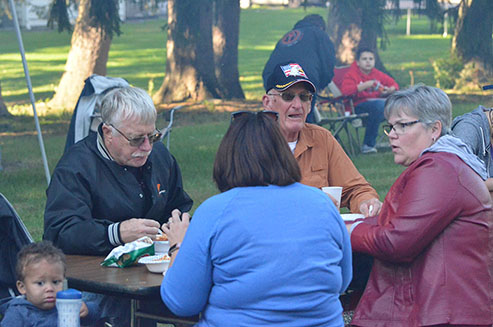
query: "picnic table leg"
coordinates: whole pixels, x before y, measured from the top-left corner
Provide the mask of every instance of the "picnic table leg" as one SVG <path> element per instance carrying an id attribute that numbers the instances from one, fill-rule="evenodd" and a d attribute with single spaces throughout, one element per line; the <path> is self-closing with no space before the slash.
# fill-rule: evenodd
<path id="1" fill-rule="evenodd" d="M 136 327 L 138 326 L 137 323 L 136 313 L 137 309 L 137 300 L 135 299 L 131 299 L 131 304 L 130 321 L 130 326 L 132 327 Z"/>

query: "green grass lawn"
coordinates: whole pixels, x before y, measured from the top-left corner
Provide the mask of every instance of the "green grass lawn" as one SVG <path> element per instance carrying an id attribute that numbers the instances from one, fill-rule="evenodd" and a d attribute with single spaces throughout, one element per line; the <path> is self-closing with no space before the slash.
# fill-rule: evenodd
<path id="1" fill-rule="evenodd" d="M 0 191 L 10 200 L 25 222 L 35 239 L 40 239 L 42 234 L 46 183 L 32 115 L 18 115 L 11 119 L 0 119 L 0 144 L 4 169 L 0 174 Z M 171 137 L 171 151 L 179 162 L 184 179 L 185 188 L 195 201 L 194 209 L 204 200 L 217 192 L 212 181 L 212 167 L 217 147 L 228 126 L 228 114 L 220 112 L 196 112 L 184 110 L 176 114 L 176 124 Z M 239 52 L 240 81 L 248 100 L 260 100 L 263 93 L 261 77 L 262 70 L 277 40 L 299 20 L 307 14 L 318 13 L 327 16 L 324 8 L 310 8 L 306 12 L 301 9 L 258 9 L 242 10 L 241 17 Z M 113 40 L 108 63 L 108 76 L 123 76 L 133 84 L 152 92 L 157 90 L 164 77 L 166 35 L 160 28 L 164 23 L 161 19 L 138 22 L 129 22 L 122 25 L 123 34 Z M 397 25 L 389 25 L 389 37 L 391 42 L 385 50 L 380 51 L 382 60 L 401 86 L 409 86 L 411 70 L 416 82 L 434 85 L 431 61 L 447 56 L 451 39 L 428 33 L 428 24 L 425 18 L 413 17 L 413 35 L 405 37 L 405 21 L 401 20 Z M 49 30 L 23 31 L 23 39 L 36 100 L 41 101 L 51 98 L 62 74 L 70 44 L 70 35 Z M 0 30 L 0 67 L 3 96 L 12 112 L 30 112 L 29 99 L 14 30 Z M 373 155 L 354 157 L 355 164 L 383 198 L 392 184 L 403 168 L 394 164 L 392 154 L 386 152 Z M 53 170 L 63 151 L 70 113 L 66 112 L 41 116 L 41 124 L 50 170 Z M 492 97 L 453 96 L 454 116 L 469 111 L 479 104 L 493 105 Z M 161 120 L 158 126 L 165 124 Z"/>

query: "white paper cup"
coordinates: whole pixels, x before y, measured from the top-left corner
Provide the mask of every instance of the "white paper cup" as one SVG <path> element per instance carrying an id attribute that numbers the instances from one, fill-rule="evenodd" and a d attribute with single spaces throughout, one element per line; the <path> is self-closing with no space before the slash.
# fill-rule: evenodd
<path id="1" fill-rule="evenodd" d="M 154 241 L 154 246 L 156 255 L 158 253 L 168 253 L 169 247 L 170 249 L 169 241 Z"/>
<path id="2" fill-rule="evenodd" d="M 327 194 L 334 198 L 338 203 L 337 208 L 339 211 L 340 207 L 342 191 L 342 187 L 338 186 L 331 186 L 329 187 L 322 187 L 322 191 Z"/>

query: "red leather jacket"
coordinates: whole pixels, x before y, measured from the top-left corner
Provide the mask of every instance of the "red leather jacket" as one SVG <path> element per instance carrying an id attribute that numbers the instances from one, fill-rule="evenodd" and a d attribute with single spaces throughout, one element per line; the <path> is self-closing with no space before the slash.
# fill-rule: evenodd
<path id="1" fill-rule="evenodd" d="M 366 253 L 375 257 L 374 265 L 366 288 L 357 308 L 352 322 L 353 326 L 394 327 L 428 326 L 438 324 L 469 325 L 492 325 L 493 245 L 493 215 L 491 199 L 483 180 L 456 155 L 443 153 L 426 153 L 408 167 L 394 183 L 385 199 L 380 215 L 366 219 L 354 228 L 351 235 L 353 251 Z"/>

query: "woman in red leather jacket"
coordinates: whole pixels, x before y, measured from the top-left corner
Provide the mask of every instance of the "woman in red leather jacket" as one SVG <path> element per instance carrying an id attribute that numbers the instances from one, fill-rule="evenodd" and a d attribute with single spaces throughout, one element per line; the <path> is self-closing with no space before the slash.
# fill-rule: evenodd
<path id="1" fill-rule="evenodd" d="M 418 86 L 391 94 L 385 105 L 385 116 L 389 124 L 384 127 L 390 141 L 395 163 L 408 167 L 394 183 L 386 197 L 380 214 L 348 225 L 353 251 L 369 254 L 375 258 L 368 284 L 358 305 L 352 322 L 353 326 L 392 327 L 439 326 L 492 326 L 493 262 L 493 215 L 491 199 L 484 183 L 487 175 L 484 166 L 462 141 L 449 135 L 451 120 L 451 104 L 446 94 L 436 87 Z"/>

